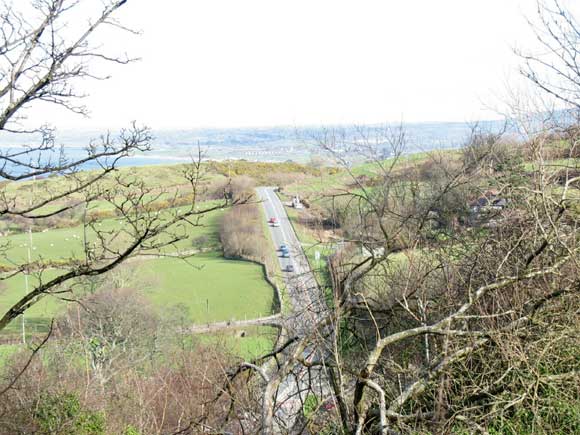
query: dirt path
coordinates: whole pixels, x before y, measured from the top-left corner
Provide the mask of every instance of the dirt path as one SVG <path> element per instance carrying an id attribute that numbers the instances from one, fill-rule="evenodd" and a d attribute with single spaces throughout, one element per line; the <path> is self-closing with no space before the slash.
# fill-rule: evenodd
<path id="1" fill-rule="evenodd" d="M 188 333 L 194 333 L 196 334 L 213 332 L 225 329 L 238 329 L 250 326 L 272 326 L 279 327 L 282 323 L 282 317 L 280 313 L 274 315 L 253 319 L 234 321 L 228 321 L 218 322 L 202 325 L 194 325 L 181 332 Z"/>

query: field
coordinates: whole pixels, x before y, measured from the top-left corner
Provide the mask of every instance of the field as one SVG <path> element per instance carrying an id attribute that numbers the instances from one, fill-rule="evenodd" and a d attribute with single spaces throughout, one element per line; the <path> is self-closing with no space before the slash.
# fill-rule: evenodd
<path id="1" fill-rule="evenodd" d="M 32 248 L 30 252 L 32 260 L 55 261 L 62 261 L 72 258 L 78 258 L 83 252 L 83 241 L 85 234 L 83 226 L 79 225 L 74 227 L 58 229 L 51 229 L 32 233 Z M 218 233 L 219 219 L 223 213 L 220 209 L 204 216 L 197 226 L 189 225 L 183 229 L 188 237 L 165 249 L 166 252 L 192 249 L 192 240 L 200 236 L 207 236 L 208 245 L 215 248 L 218 241 Z M 21 263 L 27 260 L 28 253 L 29 237 L 28 233 L 22 233 L 3 237 L 3 243 L 9 244 L 0 257 L 0 263 L 7 267 L 14 263 Z M 97 230 L 105 232 L 110 232 L 112 237 L 116 236 L 123 228 L 122 221 L 114 219 L 106 219 L 96 223 Z M 89 228 L 86 233 L 87 242 L 91 242 L 95 236 L 94 232 Z M 171 210 L 178 213 L 185 208 L 181 207 Z M 201 206 L 211 206 L 212 203 L 206 203 Z M 123 239 L 118 239 L 116 243 L 121 243 Z"/>
<path id="2" fill-rule="evenodd" d="M 187 237 L 157 253 L 192 252 L 196 250 L 192 240 L 204 236 L 204 252 L 199 252 L 185 260 L 175 258 L 148 256 L 131 259 L 111 274 L 126 274 L 125 285 L 138 289 L 157 307 L 163 320 L 170 321 L 177 309 L 188 324 L 247 319 L 270 315 L 277 306 L 274 290 L 266 280 L 262 266 L 249 262 L 224 259 L 221 255 L 219 239 L 219 226 L 224 210 L 217 210 L 203 216 L 197 225 L 185 225 L 182 230 Z M 50 262 L 50 266 L 42 275 L 43 282 L 62 273 L 58 268 L 63 263 L 62 270 L 66 269 L 65 263 L 83 256 L 83 238 L 90 242 L 95 234 L 89 229 L 85 230 L 82 225 L 65 228 L 51 228 L 31 233 L 32 244 L 27 232 L 2 237 L 3 247 L 0 264 L 5 269 L 27 262 L 28 254 L 33 261 Z M 261 351 L 271 349 L 277 330 L 269 328 L 255 328 L 245 332 L 243 339 L 235 333 L 218 335 L 228 349 L 241 356 L 254 355 Z M 68 304 L 55 296 L 47 295 L 25 313 L 25 329 L 28 338 L 46 332 L 51 319 L 65 311 Z M 166 187 L 179 185 L 178 166 L 166 167 L 158 166 L 153 168 L 123 168 L 129 173 L 143 175 L 149 184 Z M 25 278 L 22 273 L 12 278 L 0 282 L 0 311 L 4 312 L 26 292 Z M 20 338 L 22 323 L 20 318 L 10 324 L 0 336 L 3 343 L 16 343 Z M 100 230 L 114 234 L 124 230 L 121 221 L 114 218 L 106 218 L 97 222 L 96 227 Z M 32 191 L 32 182 L 10 184 L 9 189 L 26 195 Z M 0 345 L 0 360 L 20 347 L 12 344 Z M 49 187 L 64 183 L 58 179 L 36 181 Z M 162 211 L 160 216 L 183 212 L 187 206 Z M 29 290 L 38 284 L 39 277 L 33 273 L 29 278 Z M 217 202 L 207 201 L 198 205 L 201 209 L 213 206 Z M 218 337 L 205 335 L 202 340 L 216 341 Z M 214 174 L 212 178 L 218 178 L 220 174 Z M 63 297 L 72 297 L 69 292 Z M 41 189 L 35 185 L 36 192 Z"/>
<path id="3" fill-rule="evenodd" d="M 209 334 L 204 334 L 197 337 L 202 343 L 212 344 L 217 346 L 222 349 L 225 349 L 234 355 L 249 361 L 263 355 L 272 350 L 272 344 L 276 341 L 278 334 L 278 329 L 270 327 L 249 327 L 244 329 L 235 329 Z"/>
<path id="4" fill-rule="evenodd" d="M 264 279 L 262 266 L 244 261 L 227 260 L 216 254 L 204 254 L 191 258 L 188 262 L 167 258 L 143 261 L 138 270 L 140 275 L 139 279 L 145 283 L 143 290 L 148 299 L 163 310 L 179 304 L 187 309 L 192 323 L 198 324 L 229 320 L 242 320 L 270 315 L 275 302 L 273 289 Z"/>
<path id="5" fill-rule="evenodd" d="M 54 297 L 48 295 L 26 311 L 25 322 L 28 335 L 33 333 L 46 331 L 51 318 L 62 309 L 63 303 Z M 0 291 L 0 310 L 3 314 L 7 308 L 19 300 L 25 293 L 25 276 L 21 274 L 4 281 L 5 286 Z M 21 331 L 21 318 L 16 321 L 11 323 L 2 333 L 2 335 L 8 334 L 12 336 Z M 59 273 L 56 271 L 46 271 L 42 277 L 44 281 L 56 277 Z M 38 277 L 31 275 L 29 278 L 29 288 L 31 289 L 38 284 Z"/>
<path id="6" fill-rule="evenodd" d="M 271 314 L 275 301 L 272 287 L 264 279 L 262 267 L 256 264 L 243 261 L 226 260 L 215 253 L 198 255 L 186 261 L 169 258 L 140 260 L 130 265 L 132 277 L 128 280 L 130 284 L 142 290 L 143 294 L 163 313 L 178 305 L 185 309 L 191 324 L 259 317 Z M 28 333 L 45 331 L 51 318 L 65 308 L 66 304 L 54 296 L 47 296 L 26 312 L 25 316 Z M 18 299 L 25 291 L 24 275 L 20 275 L 6 281 L 6 287 L 0 294 L 0 309 L 4 310 Z M 21 322 L 11 323 L 5 333 L 15 334 L 20 331 Z M 57 275 L 57 271 L 48 271 L 43 276 L 45 280 Z M 31 287 L 39 281 L 32 275 L 29 282 Z"/>

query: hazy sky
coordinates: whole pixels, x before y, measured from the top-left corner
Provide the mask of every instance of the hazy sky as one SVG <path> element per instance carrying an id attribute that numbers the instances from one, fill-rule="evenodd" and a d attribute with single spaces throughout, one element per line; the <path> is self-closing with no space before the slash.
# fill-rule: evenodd
<path id="1" fill-rule="evenodd" d="M 51 111 L 41 113 L 60 127 L 118 127 L 134 119 L 156 128 L 178 128 L 285 125 L 409 121 L 467 120 L 496 117 L 486 106 L 493 106 L 508 82 L 516 80 L 514 46 L 530 46 L 533 40 L 522 15 L 533 12 L 534 0 L 237 0 L 129 0 L 120 17 L 123 22 L 143 31 L 142 36 L 120 34 L 100 36 L 105 46 L 141 57 L 141 61 L 129 66 L 108 68 L 114 78 L 101 83 L 89 82 L 86 89 L 91 95 L 86 102 L 92 112 L 90 120 Z"/>

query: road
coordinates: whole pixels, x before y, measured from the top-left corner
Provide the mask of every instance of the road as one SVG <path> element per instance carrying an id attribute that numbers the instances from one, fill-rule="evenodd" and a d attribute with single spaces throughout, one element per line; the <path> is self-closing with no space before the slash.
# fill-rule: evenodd
<path id="1" fill-rule="evenodd" d="M 290 312 L 283 320 L 284 325 L 289 335 L 303 337 L 311 333 L 315 327 L 327 314 L 327 307 L 322 292 L 317 283 L 304 252 L 286 212 L 284 206 L 272 188 L 268 187 L 259 187 L 257 191 L 264 208 L 267 219 L 276 218 L 281 225 L 277 226 L 269 225 L 271 236 L 277 250 L 279 261 L 290 302 L 292 306 Z M 293 372 L 280 384 L 276 400 L 283 404 L 276 412 L 279 424 L 287 423 L 283 429 L 287 430 L 293 428 L 295 421 L 295 417 L 301 410 L 303 401 L 312 389 L 316 390 L 318 396 L 329 396 L 330 389 L 324 370 L 308 370 L 302 366 L 297 366 Z M 303 353 L 303 359 L 311 359 L 318 351 L 309 346 Z M 290 253 L 290 258 L 283 257 L 279 249 L 282 244 L 288 246 Z M 294 272 L 285 272 L 288 265 L 294 266 Z"/>
<path id="2" fill-rule="evenodd" d="M 317 283 L 304 252 L 286 212 L 284 206 L 272 188 L 268 187 L 261 187 L 257 190 L 263 205 L 267 219 L 276 218 L 280 226 L 269 225 L 271 236 L 275 246 L 286 287 L 286 291 L 292 305 L 291 314 L 286 317 L 286 328 L 290 334 L 302 336 L 311 331 L 326 312 L 326 306 L 323 295 Z M 290 258 L 283 257 L 280 249 L 280 245 L 285 245 L 289 248 Z M 295 268 L 293 272 L 286 272 L 287 265 L 291 265 Z"/>

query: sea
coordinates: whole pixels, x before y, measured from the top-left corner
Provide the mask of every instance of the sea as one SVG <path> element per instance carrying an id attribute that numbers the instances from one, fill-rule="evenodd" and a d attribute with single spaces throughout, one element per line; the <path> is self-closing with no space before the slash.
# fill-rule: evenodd
<path id="1" fill-rule="evenodd" d="M 474 128 L 473 124 L 462 122 L 426 122 L 401 125 L 395 124 L 377 124 L 358 126 L 293 127 L 289 126 L 254 128 L 192 129 L 152 130 L 151 150 L 130 155 L 119 161 L 118 166 L 138 166 L 183 163 L 197 158 L 199 153 L 207 160 L 243 159 L 253 161 L 293 161 L 307 163 L 314 155 L 323 154 L 318 144 L 322 138 L 331 136 L 344 138 L 347 143 L 366 137 L 373 146 L 387 148 L 384 132 L 395 131 L 402 127 L 405 132 L 405 153 L 414 153 L 434 150 L 459 148 L 465 144 Z M 110 133 L 114 139 L 115 132 L 80 130 L 55 130 L 54 149 L 38 152 L 30 152 L 20 157 L 22 162 L 37 165 L 51 163 L 75 161 L 87 156 L 87 144 L 98 143 L 103 134 Z M 26 169 L 9 161 L 6 157 L 38 146 L 41 140 L 39 135 L 0 132 L 0 167 L 14 175 L 22 174 Z M 502 121 L 483 121 L 476 127 L 483 131 L 499 131 L 506 126 Z M 81 169 L 98 169 L 99 163 L 92 161 L 82 165 Z"/>

